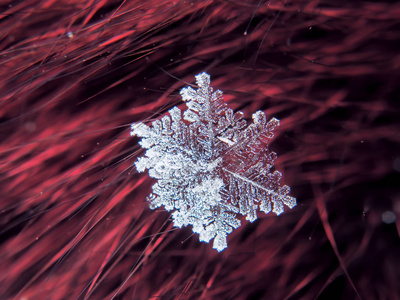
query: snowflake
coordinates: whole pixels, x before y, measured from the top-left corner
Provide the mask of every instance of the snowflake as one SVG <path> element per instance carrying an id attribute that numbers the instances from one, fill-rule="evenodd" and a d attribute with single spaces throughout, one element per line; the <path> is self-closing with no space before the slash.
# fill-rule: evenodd
<path id="1" fill-rule="evenodd" d="M 152 186 L 152 192 L 147 199 L 152 209 L 162 206 L 168 211 L 173 211 L 172 216 L 175 227 L 193 225 L 193 232 L 199 234 L 200 241 L 208 242 L 214 238 L 213 247 L 220 252 L 227 247 L 227 235 L 240 226 L 239 214 L 246 216 L 246 220 L 252 222 L 257 219 L 257 209 L 267 213 L 271 211 L 278 215 L 284 211 L 284 205 L 293 208 L 296 204 L 296 199 L 288 195 L 290 190 L 288 186 L 280 186 L 281 173 L 277 171 L 271 172 L 277 154 L 268 150 L 267 145 L 273 135 L 273 131 L 279 124 L 279 120 L 273 118 L 267 123 L 265 114 L 261 110 L 253 114 L 253 124 L 247 125 L 242 112 L 234 112 L 224 103 L 222 91 L 218 90 L 214 92 L 210 85 L 210 76 L 206 73 L 196 75 L 197 91 L 190 87 L 183 88 L 180 93 L 187 106 L 182 119 L 182 111 L 176 107 L 169 110 L 169 114 L 153 122 L 151 127 L 140 122 L 131 125 L 131 135 L 144 138 L 140 141 L 141 147 L 147 149 L 145 156 L 139 158 L 135 164 L 138 172 L 148 171 L 150 176 L 158 181 Z"/>

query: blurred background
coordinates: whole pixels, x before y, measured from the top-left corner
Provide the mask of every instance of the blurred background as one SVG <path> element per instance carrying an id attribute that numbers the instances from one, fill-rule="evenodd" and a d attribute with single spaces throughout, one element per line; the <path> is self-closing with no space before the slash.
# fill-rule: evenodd
<path id="1" fill-rule="evenodd" d="M 400 289 L 400 125 L 400 3 L 396 1 L 337 1 L 307 0 L 267 1 L 262 0 L 202 1 L 27 0 L 0 2 L 0 299 L 399 299 Z M 211 75 L 212 86 L 223 91 L 225 100 L 232 109 L 243 111 L 247 120 L 258 109 L 282 121 L 269 147 L 278 154 L 275 168 L 283 173 L 282 183 L 291 186 L 291 195 L 297 198 L 297 206 L 279 216 L 260 213 L 254 223 L 245 222 L 228 237 L 228 248 L 219 254 L 210 244 L 200 242 L 190 228 L 174 229 L 169 213 L 162 208 L 150 211 L 146 198 L 154 181 L 145 173 L 137 173 L 133 163 L 143 154 L 137 139 L 129 136 L 129 125 L 134 122 L 149 122 L 160 117 L 174 106 L 184 107 L 179 94 L 180 88 L 196 82 L 194 76 L 204 71 Z"/>

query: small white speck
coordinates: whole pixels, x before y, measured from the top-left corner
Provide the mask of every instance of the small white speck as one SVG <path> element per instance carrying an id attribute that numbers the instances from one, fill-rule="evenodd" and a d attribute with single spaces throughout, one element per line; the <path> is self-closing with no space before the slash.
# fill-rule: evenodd
<path id="1" fill-rule="evenodd" d="M 382 221 L 387 224 L 391 224 L 395 222 L 396 218 L 396 215 L 391 211 L 385 211 L 382 215 Z"/>

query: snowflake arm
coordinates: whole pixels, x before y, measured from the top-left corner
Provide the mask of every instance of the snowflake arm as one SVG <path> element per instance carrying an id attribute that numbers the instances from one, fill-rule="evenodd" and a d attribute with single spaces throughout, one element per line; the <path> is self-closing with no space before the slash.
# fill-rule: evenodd
<path id="1" fill-rule="evenodd" d="M 239 215 L 246 216 L 246 220 L 252 222 L 257 219 L 257 210 L 267 213 L 271 211 L 278 215 L 284 211 L 284 205 L 292 209 L 296 204 L 296 199 L 288 195 L 291 189 L 287 186 L 280 187 L 281 172 L 277 171 L 271 172 L 277 154 L 268 150 L 268 142 L 273 136 L 273 131 L 279 124 L 279 120 L 272 118 L 268 123 L 262 110 L 253 114 L 253 124 L 247 125 L 242 112 L 234 112 L 223 102 L 223 93 L 219 90 L 214 92 L 210 85 L 210 76 L 204 72 L 196 76 L 197 90 L 187 86 L 181 90 L 182 99 L 186 102 L 187 109 L 183 112 L 177 107 L 172 108 L 167 115 L 158 120 L 153 121 L 151 127 L 141 123 L 131 124 L 131 135 L 141 137 L 140 146 L 146 150 L 144 157 L 139 157 L 135 165 L 138 172 L 149 171 L 149 176 L 157 180 L 148 199 L 151 209 L 163 206 L 169 211 L 173 211 L 172 216 L 175 227 L 193 225 L 193 232 L 199 234 L 200 241 L 208 242 L 214 238 L 214 248 L 221 251 L 227 247 L 227 235 L 240 226 Z"/>

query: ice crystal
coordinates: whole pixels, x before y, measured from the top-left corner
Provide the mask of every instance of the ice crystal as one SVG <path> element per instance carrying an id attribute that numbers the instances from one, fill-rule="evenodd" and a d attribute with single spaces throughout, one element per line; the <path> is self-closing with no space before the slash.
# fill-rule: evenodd
<path id="1" fill-rule="evenodd" d="M 279 120 L 272 118 L 268 123 L 262 110 L 253 114 L 253 123 L 248 126 L 241 111 L 235 113 L 223 102 L 223 93 L 219 90 L 214 92 L 210 85 L 210 76 L 206 73 L 196 75 L 197 91 L 190 87 L 183 88 L 180 93 L 188 108 L 183 113 L 177 106 L 169 110 L 169 114 L 152 122 L 152 126 L 148 126 L 143 123 L 136 123 L 131 126 L 131 135 L 141 137 L 140 145 L 147 150 L 144 156 L 139 158 L 135 164 L 138 172 L 148 170 L 149 176 L 157 180 L 148 199 L 152 209 L 162 206 L 168 211 L 173 211 L 172 216 L 175 227 L 193 225 L 193 232 L 199 234 L 200 241 L 208 242 L 214 238 L 213 247 L 220 252 L 227 247 L 227 235 L 240 226 L 239 214 L 246 216 L 246 220 L 252 222 L 257 219 L 257 209 L 267 213 L 271 211 L 278 215 L 284 211 L 284 205 L 293 208 L 296 204 L 296 199 L 288 195 L 290 190 L 288 186 L 280 186 L 281 173 L 277 171 L 270 172 L 277 155 L 267 149 L 268 142 L 273 136 L 273 131 L 279 124 Z"/>

